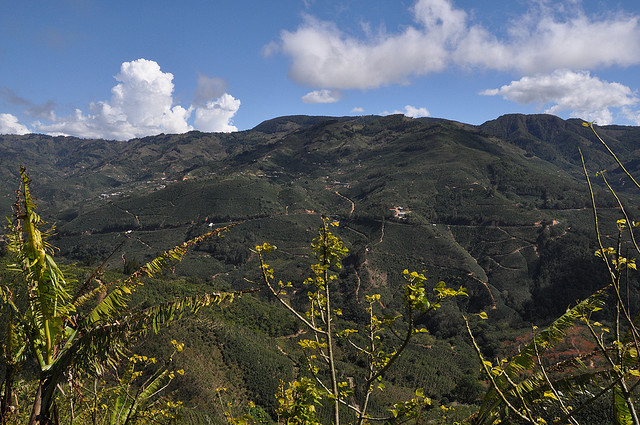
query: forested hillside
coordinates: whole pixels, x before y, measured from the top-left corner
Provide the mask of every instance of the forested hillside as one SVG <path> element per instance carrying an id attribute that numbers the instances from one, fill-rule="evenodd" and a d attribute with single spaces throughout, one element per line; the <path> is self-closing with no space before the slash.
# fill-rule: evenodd
<path id="1" fill-rule="evenodd" d="M 452 287 L 465 287 L 468 296 L 457 297 L 420 320 L 430 334 L 409 347 L 387 377 L 388 395 L 372 401 L 374 413 L 384 412 L 384 397 L 403 398 L 420 386 L 434 400 L 472 405 L 482 393 L 479 364 L 465 331 L 462 314 L 488 313 L 488 320 L 480 323 L 475 335 L 488 358 L 509 353 L 532 324 L 544 326 L 602 286 L 608 273 L 598 258 L 591 203 L 580 159 L 580 150 L 592 177 L 604 238 L 615 242 L 619 204 L 594 173 L 604 170 L 612 187 L 630 206 L 627 213 L 637 217 L 638 196 L 603 145 L 579 120 L 563 120 L 551 115 L 507 115 L 477 126 L 433 118 L 414 119 L 396 115 L 381 117 L 280 117 L 248 131 L 226 134 L 192 132 L 180 135 L 161 135 L 122 142 L 36 135 L 0 136 L 0 208 L 10 217 L 22 164 L 30 174 L 40 216 L 56 227 L 49 241 L 61 250 L 55 254 L 59 262 L 73 264 L 80 275 L 87 274 L 107 259 L 108 274 L 129 273 L 167 249 L 215 228 L 238 223 L 221 237 L 199 243 L 170 273 L 135 292 L 135 304 L 150 305 L 173 296 L 208 291 L 254 290 L 261 273 L 253 247 L 268 242 L 279 247 L 268 261 L 283 281 L 300 282 L 310 275 L 310 245 L 324 216 L 338 225 L 333 231 L 348 247 L 335 296 L 346 324 L 366 321 L 365 294 L 379 293 L 385 308 L 401 310 L 405 269 L 421 271 L 433 285 L 442 280 Z M 222 420 L 221 393 L 237 407 L 250 400 L 274 418 L 279 381 L 291 381 L 302 364 L 296 340 L 302 328 L 263 290 L 169 327 L 162 337 L 145 342 L 140 349 L 161 354 L 172 339 L 182 339 L 186 345 L 184 355 L 175 358 L 186 372 L 171 384 L 190 411 L 186 415 L 192 423 L 206 423 L 206 417 Z M 640 167 L 640 128 L 611 126 L 596 129 L 633 175 Z M 637 278 L 629 288 L 631 303 L 639 301 Z M 294 304 L 305 301 L 303 290 L 293 297 Z"/>

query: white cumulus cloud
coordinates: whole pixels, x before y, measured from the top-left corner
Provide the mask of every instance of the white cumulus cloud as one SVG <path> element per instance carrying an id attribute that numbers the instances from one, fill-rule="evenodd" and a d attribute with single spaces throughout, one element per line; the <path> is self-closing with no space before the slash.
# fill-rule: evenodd
<path id="1" fill-rule="evenodd" d="M 232 132 L 237 131 L 236 127 L 232 125 L 232 119 L 240 107 L 241 101 L 226 93 L 216 99 L 208 102 L 203 106 L 195 109 L 195 119 L 194 123 L 197 129 L 204 131 L 219 132 Z"/>
<path id="2" fill-rule="evenodd" d="M 30 133 L 30 132 L 26 126 L 19 123 L 19 121 L 17 117 L 11 114 L 5 113 L 0 113 L 0 134 L 18 134 L 20 135 Z"/>
<path id="3" fill-rule="evenodd" d="M 318 103 L 336 103 L 341 99 L 342 95 L 340 91 L 334 90 L 323 89 L 321 90 L 313 91 L 308 93 L 302 97 L 303 102 L 311 104 Z"/>
<path id="4" fill-rule="evenodd" d="M 613 113 L 611 108 L 627 108 L 638 103 L 640 99 L 629 87 L 615 82 L 607 82 L 593 76 L 587 71 L 578 72 L 566 70 L 557 70 L 549 74 L 540 74 L 533 76 L 527 76 L 496 89 L 485 90 L 480 94 L 487 95 L 499 95 L 508 100 L 517 102 L 521 104 L 536 104 L 540 107 L 546 107 L 545 112 L 555 114 L 566 111 L 574 116 L 589 120 L 594 120 L 603 125 L 611 123 L 613 119 Z"/>
<path id="5" fill-rule="evenodd" d="M 78 108 L 73 116 L 57 118 L 53 124 L 41 124 L 38 129 L 49 133 L 74 135 L 82 137 L 101 138 L 110 138 L 122 140 L 166 132 L 171 133 L 182 133 L 193 129 L 187 122 L 192 110 L 173 105 L 173 74 L 162 72 L 157 62 L 144 59 L 139 59 L 131 62 L 124 62 L 118 74 L 114 78 L 119 82 L 111 89 L 112 95 L 110 100 L 91 103 L 89 107 L 90 113 L 86 115 Z"/>
<path id="6" fill-rule="evenodd" d="M 391 112 L 387 111 L 382 112 L 381 115 L 403 114 L 405 116 L 413 118 L 427 117 L 431 114 L 426 108 L 422 107 L 415 107 L 411 105 L 406 105 L 403 110 L 395 110 Z"/>
<path id="7" fill-rule="evenodd" d="M 237 130 L 230 121 L 239 108 L 240 101 L 224 92 L 225 85 L 223 80 L 199 75 L 198 86 L 194 100 L 196 106 L 192 105 L 186 108 L 179 105 L 174 105 L 173 93 L 174 87 L 172 74 L 161 70 L 160 66 L 153 60 L 139 59 L 129 62 L 124 62 L 118 74 L 114 77 L 118 83 L 111 89 L 111 100 L 94 102 L 89 105 L 89 114 L 77 108 L 73 115 L 65 117 L 56 117 L 49 123 L 36 123 L 37 130 L 51 134 L 70 135 L 87 138 L 102 138 L 122 140 L 162 133 L 182 133 L 195 129 L 189 122 L 194 111 L 196 116 L 194 122 L 196 129 L 207 131 L 217 131 L 228 132 Z"/>
<path id="8" fill-rule="evenodd" d="M 410 105 L 406 105 L 404 109 L 404 115 L 408 116 L 413 118 L 426 117 L 430 115 L 430 113 L 426 108 L 422 107 L 415 107 Z"/>
<path id="9" fill-rule="evenodd" d="M 514 70 L 529 74 L 547 72 L 560 68 L 579 69 L 608 66 L 627 66 L 640 63 L 640 16 L 619 14 L 605 18 L 590 17 L 578 8 L 574 8 L 572 15 L 554 15 L 555 9 L 534 10 L 512 22 L 507 29 L 509 36 L 504 39 L 499 39 L 486 28 L 479 26 L 474 26 L 468 29 L 452 52 L 454 62 L 461 65 L 476 65 L 495 70 Z"/>
<path id="10" fill-rule="evenodd" d="M 334 24 L 307 17 L 302 25 L 295 32 L 283 31 L 281 38 L 281 51 L 293 60 L 289 69 L 289 76 L 297 83 L 313 87 L 321 87 L 337 89 L 370 89 L 394 83 L 408 83 L 409 75 L 420 74 L 444 70 L 446 64 L 446 52 L 440 41 L 431 43 L 427 32 L 410 27 L 403 33 L 395 35 L 389 34 L 376 39 L 361 40 L 344 34 Z"/>
<path id="11" fill-rule="evenodd" d="M 392 84 L 407 84 L 412 77 L 441 72 L 452 66 L 479 67 L 494 70 L 515 71 L 527 74 L 550 72 L 558 68 L 577 69 L 608 66 L 624 66 L 640 64 L 640 15 L 622 14 L 610 14 L 604 17 L 587 15 L 576 1 L 555 2 L 553 7 L 549 7 L 543 2 L 532 2 L 529 11 L 506 25 L 503 37 L 493 29 L 473 23 L 466 11 L 455 7 L 451 0 L 417 0 L 412 9 L 415 24 L 405 26 L 398 32 L 383 31 L 375 34 L 365 30 L 361 37 L 346 34 L 335 23 L 320 21 L 308 15 L 295 31 L 282 31 L 277 50 L 270 44 L 269 52 L 278 50 L 291 59 L 289 77 L 298 84 L 329 89 L 371 89 Z"/>

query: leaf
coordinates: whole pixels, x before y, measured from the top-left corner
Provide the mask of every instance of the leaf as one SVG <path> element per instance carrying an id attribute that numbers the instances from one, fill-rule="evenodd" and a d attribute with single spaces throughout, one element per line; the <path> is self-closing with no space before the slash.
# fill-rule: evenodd
<path id="1" fill-rule="evenodd" d="M 503 367 L 502 373 L 494 378 L 497 385 L 501 392 L 513 395 L 517 394 L 524 398 L 538 399 L 546 390 L 547 384 L 539 372 L 535 370 L 538 355 L 542 355 L 551 348 L 566 335 L 567 330 L 574 326 L 578 321 L 603 304 L 606 287 L 594 293 L 574 307 L 569 309 L 549 326 L 534 337 L 534 341 L 527 345 Z M 477 414 L 477 424 L 494 424 L 496 418 L 504 418 L 503 412 L 511 412 L 492 387 L 484 396 L 481 407 Z M 587 384 L 593 383 L 596 372 L 589 369 L 587 373 L 571 375 L 562 384 L 556 383 L 556 389 L 560 386 L 571 392 L 574 387 L 581 388 Z M 524 373 L 531 376 L 519 382 L 515 381 Z M 491 363 L 483 359 L 484 365 L 489 367 L 492 372 Z"/>
<path id="2" fill-rule="evenodd" d="M 614 388 L 614 403 L 613 403 L 615 419 L 616 419 L 616 424 L 623 425 L 633 425 L 633 418 L 626 401 L 619 386 L 617 384 Z"/>

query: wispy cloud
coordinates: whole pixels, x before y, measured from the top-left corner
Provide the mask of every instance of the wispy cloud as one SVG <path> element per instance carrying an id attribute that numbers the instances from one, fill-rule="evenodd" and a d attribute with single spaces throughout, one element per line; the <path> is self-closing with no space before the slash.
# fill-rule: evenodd
<path id="1" fill-rule="evenodd" d="M 1 99 L 13 105 L 26 106 L 32 106 L 31 102 L 17 95 L 14 91 L 9 88 L 5 86 L 0 86 L 0 99 Z"/>
<path id="2" fill-rule="evenodd" d="M 302 97 L 303 102 L 312 104 L 315 103 L 335 103 L 339 101 L 342 97 L 342 93 L 337 90 L 333 90 L 323 89 L 321 90 L 313 91 L 308 93 Z"/>
<path id="3" fill-rule="evenodd" d="M 12 90 L 5 86 L 0 86 L 0 99 L 12 105 L 26 107 L 25 112 L 29 115 L 37 119 L 42 119 L 51 120 L 55 118 L 54 110 L 56 105 L 53 101 L 49 100 L 43 104 L 35 104 L 17 94 Z"/>
<path id="4" fill-rule="evenodd" d="M 225 80 L 219 77 L 209 77 L 198 72 L 198 78 L 196 90 L 195 90 L 193 103 L 196 105 L 201 105 L 218 98 L 227 92 L 227 84 Z"/>
<path id="5" fill-rule="evenodd" d="M 51 99 L 43 104 L 33 104 L 26 109 L 26 113 L 31 116 L 37 119 L 41 119 L 50 121 L 54 121 L 56 118 L 55 109 L 57 105 Z"/>

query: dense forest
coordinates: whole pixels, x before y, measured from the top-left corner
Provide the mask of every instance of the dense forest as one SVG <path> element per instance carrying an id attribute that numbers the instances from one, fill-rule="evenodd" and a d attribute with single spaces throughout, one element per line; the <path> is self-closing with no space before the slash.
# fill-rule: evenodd
<path id="1" fill-rule="evenodd" d="M 507 115 L 477 127 L 439 119 L 395 117 L 281 117 L 242 133 L 163 135 L 120 142 L 34 135 L 0 137 L 2 207 L 9 219 L 0 250 L 3 354 L 1 415 L 4 423 L 475 423 L 638 423 L 635 407 L 638 381 L 637 284 L 634 255 L 638 250 L 634 235 L 639 189 L 632 176 L 637 174 L 639 129 L 634 127 L 598 127 L 545 115 Z"/>

